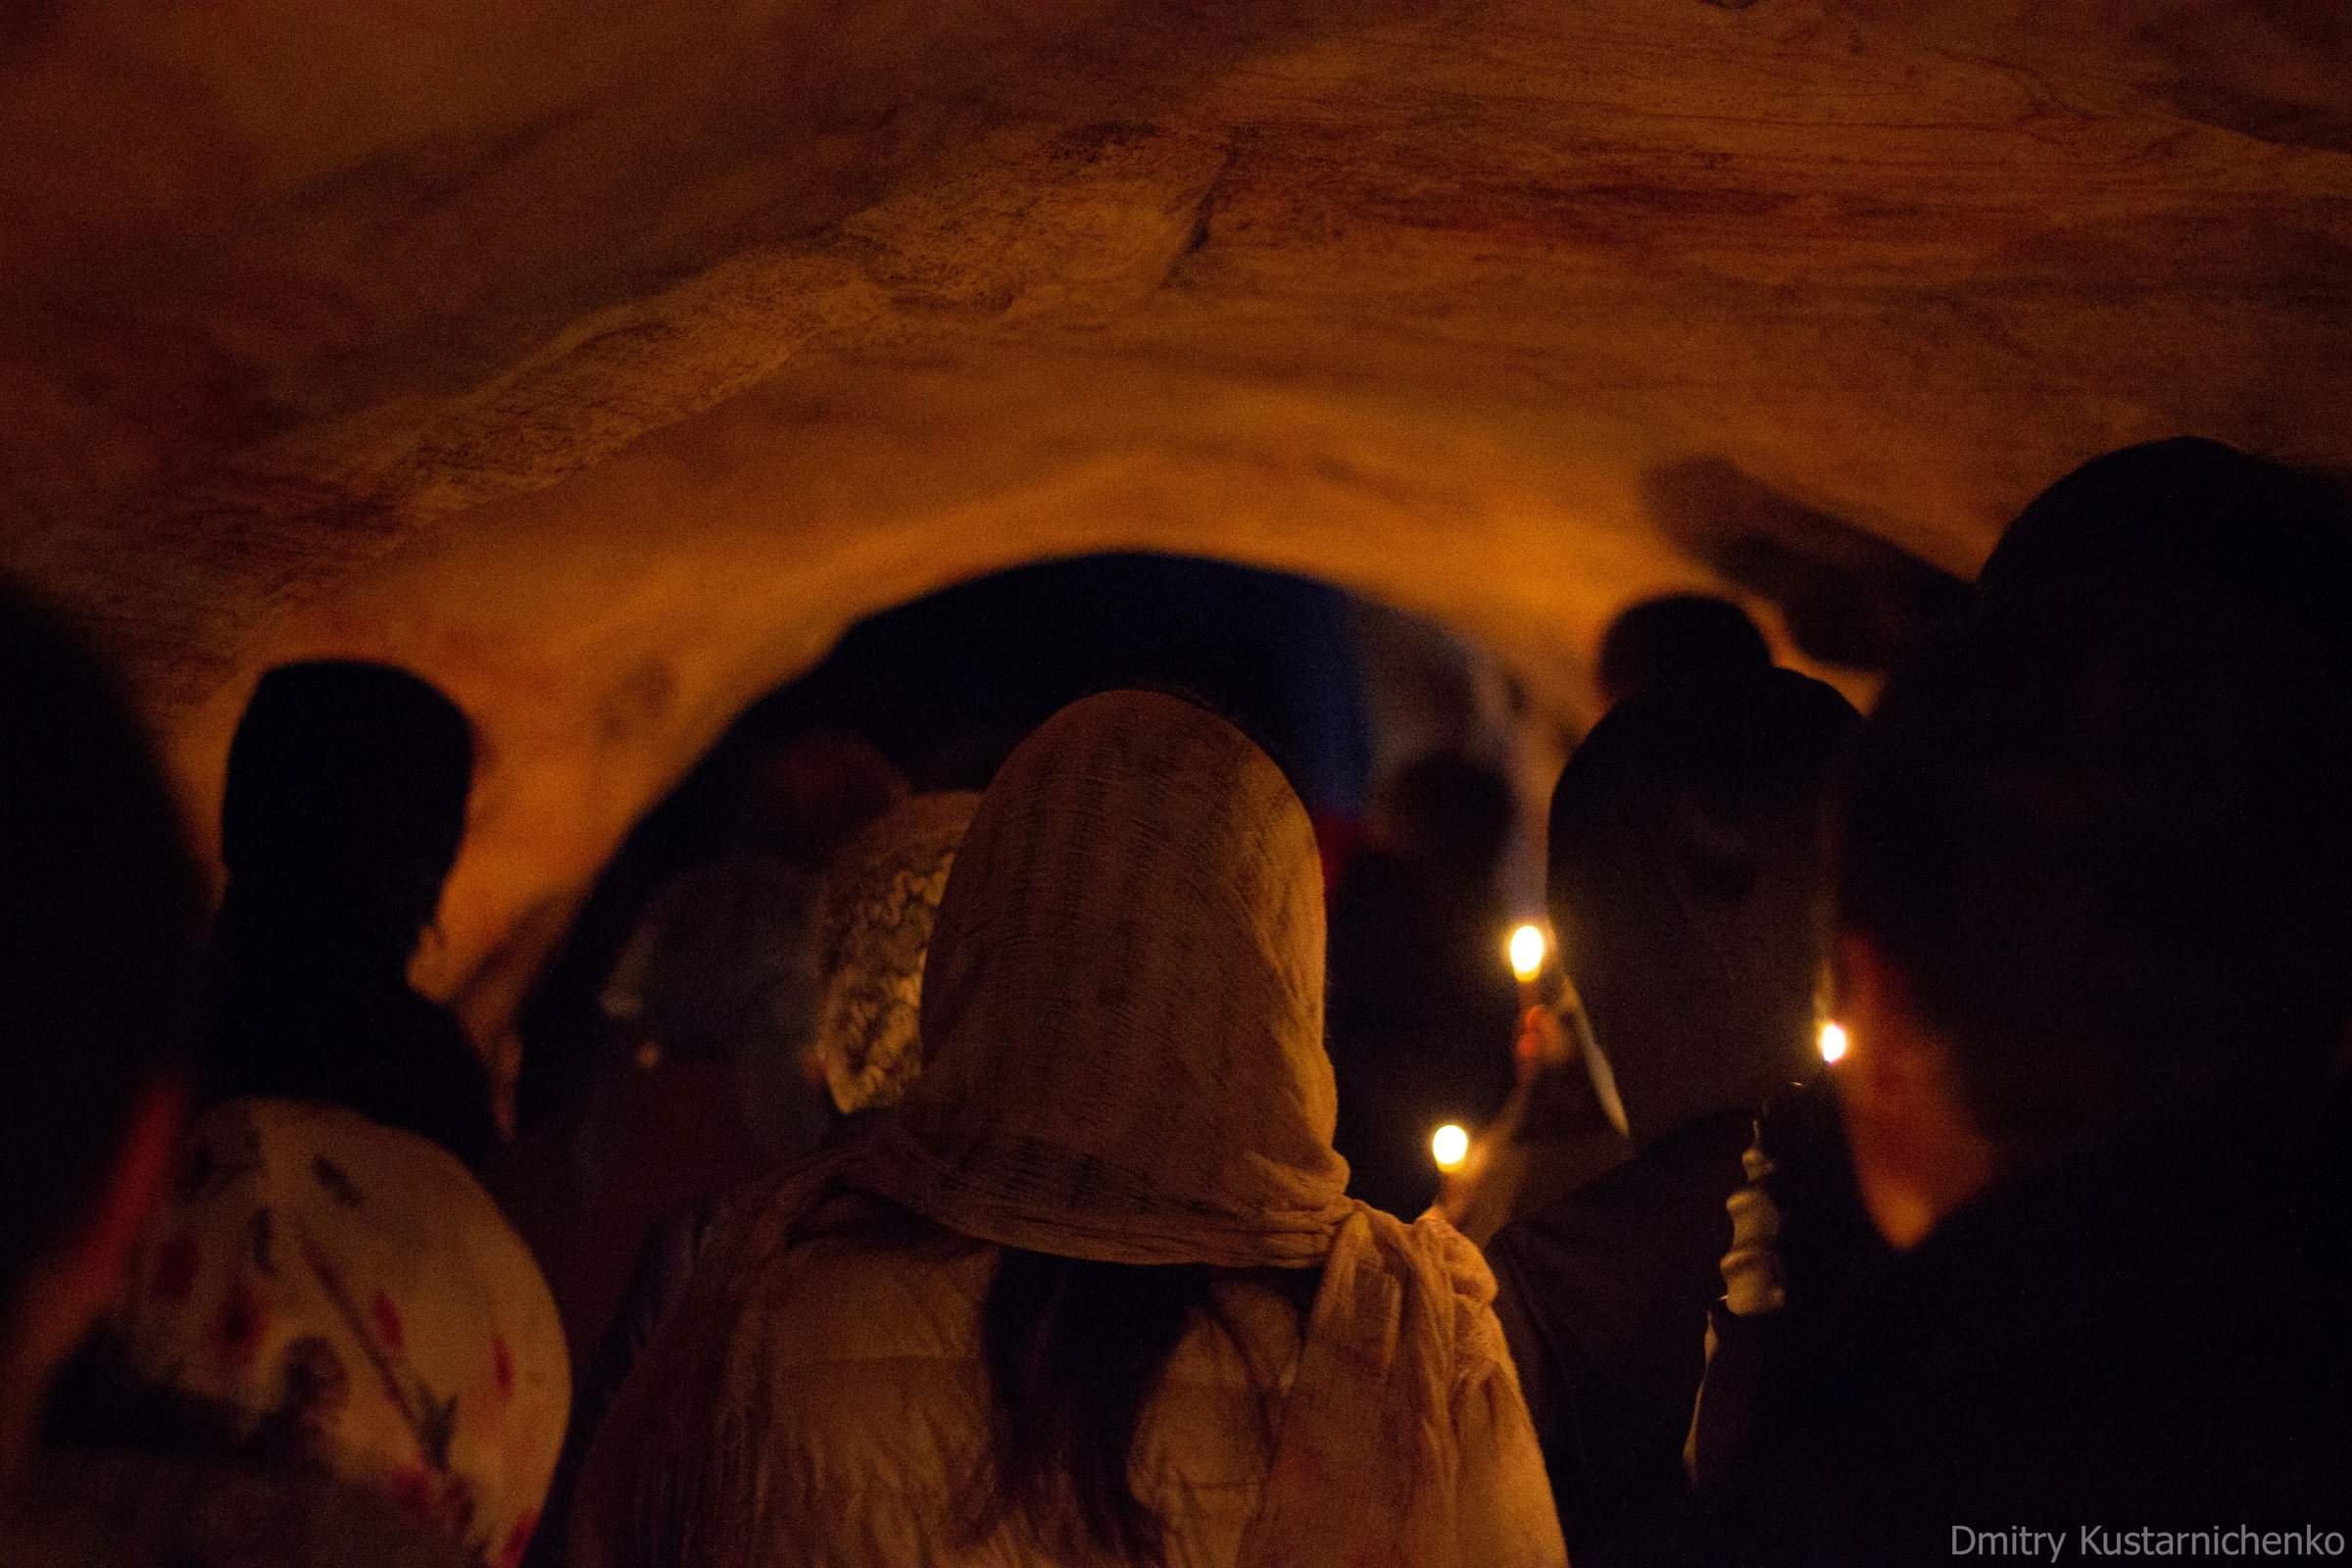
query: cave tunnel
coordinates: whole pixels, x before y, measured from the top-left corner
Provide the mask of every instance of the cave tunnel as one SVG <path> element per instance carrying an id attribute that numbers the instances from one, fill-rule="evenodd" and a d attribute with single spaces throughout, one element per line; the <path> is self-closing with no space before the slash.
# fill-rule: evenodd
<path id="1" fill-rule="evenodd" d="M 229 730 L 261 668 L 311 654 L 388 658 L 433 678 L 479 719 L 485 768 L 427 983 L 445 996 L 585 887 L 613 847 L 748 702 L 813 662 L 858 617 L 1006 564 L 1096 550 L 1171 550 L 1301 573 L 1447 623 L 1494 650 L 1564 723 L 1590 714 L 1585 663 L 1609 613 L 1648 591 L 1729 587 L 1860 696 L 1899 615 L 1974 566 L 2023 499 L 2085 455 L 2139 438 L 2195 430 L 2308 463 L 2347 460 L 2347 37 L 2329 7 L 2191 4 L 1908 7 L 1841 0 L 1729 6 L 971 4 L 830 14 L 781 0 L 708 15 L 693 7 L 328 16 L 262 2 L 191 12 L 54 3 L 16 11 L 0 38 L 6 564 L 70 607 L 130 673 L 208 837 Z"/>
<path id="2" fill-rule="evenodd" d="M 1686 590 L 1735 600 L 1789 665 L 1865 709 L 2032 496 L 2094 453 L 2188 432 L 2335 475 L 2352 469 L 2352 19 L 2333 0 L 1006 0 L 347 6 L 32 0 L 0 12 L 0 567 L 61 609 L 125 680 L 214 888 L 230 736 L 265 671 L 296 660 L 379 660 L 424 676 L 471 719 L 477 763 L 462 850 L 414 979 L 455 1010 L 505 1093 L 529 1076 L 529 1005 L 659 858 L 706 765 L 758 725 L 821 725 L 861 710 L 910 772 L 971 783 L 1049 704 L 1038 685 L 998 710 L 906 650 L 1006 659 L 1082 601 L 1191 615 L 1190 678 L 1327 680 L 1321 732 L 1275 713 L 1295 784 L 1322 815 L 1355 817 L 1415 728 L 1403 667 L 1454 649 L 1528 814 L 1517 855 L 1536 867 L 1534 815 L 1569 743 L 1596 719 L 1595 649 L 1625 606 Z M 1381 671 L 1340 678 L 1220 629 L 1306 614 Z M 905 731 L 969 720 L 960 760 L 910 757 Z M 1057 668 L 1122 662 L 1080 636 Z"/>

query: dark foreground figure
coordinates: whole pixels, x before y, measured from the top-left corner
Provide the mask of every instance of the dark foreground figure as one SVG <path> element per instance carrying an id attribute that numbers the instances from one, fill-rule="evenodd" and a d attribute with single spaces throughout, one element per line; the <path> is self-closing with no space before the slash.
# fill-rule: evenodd
<path id="1" fill-rule="evenodd" d="M 48 1382 L 122 1285 L 144 1214 L 164 1183 L 184 1104 L 202 886 L 178 836 L 171 797 L 139 727 L 111 679 L 47 612 L 0 580 L 0 914 L 11 927 L 0 959 L 11 1009 L 6 1097 L 0 1097 L 0 1502 L 14 1504 Z"/>
<path id="2" fill-rule="evenodd" d="M 1897 1254 L 1848 1285 L 1863 1298 L 1826 1304 L 1844 1331 L 1795 1336 L 1764 1378 L 1746 1442 L 1712 1494 L 1716 1563 L 1881 1563 L 1948 1560 L 1957 1529 L 2058 1529 L 2079 1554 L 2082 1527 L 2342 1526 L 2352 1510 L 2352 1216 L 2341 1059 L 2352 1004 L 2352 677 L 2340 606 L 2352 588 L 2352 516 L 2328 485 L 2206 443 L 2169 443 L 2101 459 L 2036 503 L 1988 569 L 1978 611 L 1899 677 L 1867 726 L 1840 811 L 1840 1004 L 1853 1044 L 1836 1078 L 1864 1205 Z"/>
<path id="3" fill-rule="evenodd" d="M 1635 1153 L 1615 1170 L 1501 1230 L 1488 1250 L 1499 1286 L 1497 1303 L 1542 1443 L 1573 1560 L 1586 1567 L 1647 1560 L 1687 1530 L 1691 1498 L 1681 1456 L 1701 1376 L 1708 1304 L 1723 1293 L 1717 1265 L 1732 1242 L 1725 1201 L 1740 1186 L 1754 1116 L 1768 1097 L 1819 1065 L 1813 1047 L 1822 954 L 1818 908 L 1825 887 L 1822 796 L 1833 760 L 1857 717 L 1835 690 L 1791 671 L 1765 669 L 1687 677 L 1615 707 L 1570 760 L 1550 808 L 1548 893 L 1562 953 L 1609 1063 Z"/>
<path id="4" fill-rule="evenodd" d="M 0 1565 L 23 1568 L 468 1568 L 464 1554 L 380 1494 L 322 1471 L 254 1464 L 146 1426 L 135 1443 L 95 1446 L 58 1441 L 54 1376 L 131 1278 L 147 1212 L 176 1182 L 175 1140 L 195 1060 L 201 884 L 176 833 L 177 814 L 141 733 L 112 682 L 46 614 L 0 586 L 0 906 L 13 935 L 0 954 L 16 1037 L 0 1122 Z M 52 1433 L 38 1442 L 45 1395 Z"/>
<path id="5" fill-rule="evenodd" d="M 463 836 L 474 760 L 470 727 L 463 712 L 431 684 L 383 665 L 336 661 L 282 665 L 263 677 L 232 743 L 223 807 L 222 849 L 230 878 L 216 939 L 220 987 L 217 1098 L 277 1096 L 342 1105 L 380 1124 L 426 1136 L 477 1170 L 501 1141 L 487 1072 L 457 1018 L 411 988 L 408 967 L 436 909 Z"/>

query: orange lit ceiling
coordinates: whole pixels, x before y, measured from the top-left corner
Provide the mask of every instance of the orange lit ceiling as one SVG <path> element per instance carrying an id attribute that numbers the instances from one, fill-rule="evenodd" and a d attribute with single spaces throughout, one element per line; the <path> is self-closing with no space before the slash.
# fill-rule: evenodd
<path id="1" fill-rule="evenodd" d="M 1584 705 L 1584 659 L 1608 612 L 1641 591 L 1728 584 L 1811 654 L 1866 665 L 1914 596 L 1973 567 L 2020 500 L 2090 451 L 2161 432 L 2205 431 L 2317 462 L 2352 461 L 2352 24 L 2337 1 L 1762 0 L 1741 10 L 1690 0 L 419 0 L 353 7 L 281 0 L 21 0 L 0 12 L 0 481 L 9 560 L 86 614 L 135 676 L 206 817 L 229 723 L 263 663 L 325 650 L 399 659 L 440 681 L 478 714 L 489 751 L 472 838 L 445 915 L 444 986 L 540 939 L 628 823 L 748 698 L 808 662 L 849 619 L 958 577 L 1038 556 L 1120 546 L 1196 551 L 1301 570 L 1446 619 L 1491 643 L 1563 715 Z"/>

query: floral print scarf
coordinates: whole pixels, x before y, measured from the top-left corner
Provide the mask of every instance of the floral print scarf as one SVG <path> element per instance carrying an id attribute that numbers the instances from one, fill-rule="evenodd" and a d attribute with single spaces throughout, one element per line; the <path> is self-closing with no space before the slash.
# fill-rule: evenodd
<path id="1" fill-rule="evenodd" d="M 219 1411 L 237 1448 L 378 1489 L 418 1520 L 446 1532 L 478 1568 L 515 1568 L 534 1531 L 568 1415 L 570 1372 L 555 1304 L 526 1248 L 465 1168 L 436 1145 L 334 1107 L 287 1101 L 240 1100 L 216 1107 L 195 1125 L 175 1188 L 151 1224 L 118 1326 L 136 1376 Z"/>

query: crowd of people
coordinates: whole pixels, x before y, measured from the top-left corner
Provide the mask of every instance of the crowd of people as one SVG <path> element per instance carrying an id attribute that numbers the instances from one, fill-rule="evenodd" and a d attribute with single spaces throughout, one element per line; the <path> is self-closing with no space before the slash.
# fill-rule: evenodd
<path id="1" fill-rule="evenodd" d="M 981 794 L 923 794 L 854 736 L 810 736 L 741 770 L 726 842 L 614 929 L 593 996 L 605 1063 L 535 1144 L 514 1146 L 464 1026 L 409 983 L 463 838 L 476 747 L 466 714 L 411 673 L 348 662 L 290 664 L 264 677 L 233 742 L 223 799 L 224 898 L 213 915 L 149 748 L 107 672 L 36 603 L 0 600 L 0 870 L 15 938 L 0 956 L 19 1029 L 0 1149 L 0 1563 L 237 1568 L 305 1564 L 742 1568 L 803 1564 L 1882 1565 L 1991 1555 L 2342 1556 L 2352 1504 L 2352 495 L 2329 477 L 2187 438 L 2110 453 L 2058 481 L 2009 527 L 1967 606 L 1907 658 L 1868 715 L 1772 655 L 1736 606 L 1681 596 L 1625 616 L 1597 661 L 1609 709 L 1574 751 L 1549 802 L 1546 891 L 1557 962 L 1530 1006 L 1491 952 L 1511 785 L 1475 757 L 1432 757 L 1395 781 L 1378 834 L 1330 890 L 1314 824 L 1265 746 L 1185 694 L 1112 689 L 1070 705 L 1020 743 Z M 1443 1180 L 1425 1141 L 1441 1116 L 1469 1125 L 1473 1151 Z M 619 1192 L 585 1225 L 544 1197 Z"/>

